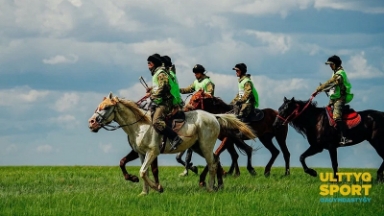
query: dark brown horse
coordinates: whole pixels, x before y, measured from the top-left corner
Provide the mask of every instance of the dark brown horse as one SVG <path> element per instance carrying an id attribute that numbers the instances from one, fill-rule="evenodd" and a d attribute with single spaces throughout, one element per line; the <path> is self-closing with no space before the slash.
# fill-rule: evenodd
<path id="1" fill-rule="evenodd" d="M 306 165 L 305 160 L 308 157 L 323 151 L 323 149 L 327 149 L 330 155 L 334 176 L 338 176 L 336 174 L 338 169 L 337 148 L 342 146 L 339 145 L 340 137 L 336 129 L 330 125 L 327 112 L 325 108 L 317 108 L 315 102 L 312 102 L 313 96 L 309 101 L 300 101 L 293 98 L 289 100 L 285 98 L 283 103 L 279 109 L 279 114 L 275 121 L 275 127 L 280 126 L 288 123 L 295 128 L 298 132 L 304 136 L 306 136 L 310 146 L 300 157 L 300 163 L 301 161 L 305 173 L 315 177 L 317 176 L 317 172 Z M 384 181 L 384 113 L 376 110 L 364 110 L 366 111 L 357 112 L 360 116 L 356 115 L 357 119 L 361 118 L 360 122 L 357 121 L 355 126 L 347 131 L 345 135 L 353 142 L 345 145 L 346 146 L 350 146 L 358 144 L 366 140 L 370 143 L 383 160 L 382 164 L 377 171 L 377 181 Z M 344 113 L 351 111 L 346 105 Z"/>
<path id="2" fill-rule="evenodd" d="M 283 154 L 285 162 L 285 175 L 290 175 L 290 153 L 286 144 L 286 139 L 288 131 L 288 126 L 284 126 L 274 129 L 273 124 L 278 113 L 275 110 L 268 108 L 262 110 L 264 113 L 264 118 L 258 121 L 252 122 L 249 123 L 250 127 L 256 132 L 257 136 L 262 143 L 271 153 L 271 157 L 265 168 L 264 175 L 268 176 L 270 174 L 271 168 L 280 151 L 273 145 L 272 139 L 275 137 Z M 226 104 L 224 101 L 217 97 L 213 97 L 200 90 L 195 93 L 190 100 L 189 105 L 186 106 L 186 109 L 201 109 L 215 114 L 231 112 L 235 106 Z M 232 132 L 225 131 L 220 134 L 219 138 L 222 142 L 214 154 L 219 155 L 226 149 L 230 152 L 232 159 L 231 169 L 238 169 L 237 159 L 238 155 L 233 147 L 233 143 L 237 136 Z M 251 155 L 248 149 L 247 155 L 248 157 L 247 168 L 252 167 Z"/>

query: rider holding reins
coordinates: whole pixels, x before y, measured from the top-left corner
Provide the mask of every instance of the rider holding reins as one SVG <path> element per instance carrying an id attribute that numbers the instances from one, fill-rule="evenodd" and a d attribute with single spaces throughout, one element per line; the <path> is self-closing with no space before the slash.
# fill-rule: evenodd
<path id="1" fill-rule="evenodd" d="M 198 64 L 196 64 L 193 68 L 193 70 L 192 70 L 195 75 L 196 79 L 191 85 L 185 88 L 180 88 L 180 93 L 185 94 L 192 93 L 201 89 L 203 89 L 205 94 L 206 93 L 210 95 L 213 96 L 214 96 L 214 94 L 215 84 L 211 81 L 210 77 L 205 74 L 206 70 L 205 69 L 202 65 Z"/>
<path id="2" fill-rule="evenodd" d="M 338 56 L 334 55 L 329 57 L 325 64 L 330 66 L 333 72 L 332 77 L 326 82 L 318 87 L 312 95 L 314 98 L 319 92 L 323 91 L 328 92 L 330 98 L 328 106 L 333 106 L 333 118 L 336 123 L 336 127 L 341 137 L 340 144 L 344 145 L 353 141 L 345 138 L 346 129 L 346 125 L 344 121 L 342 121 L 342 109 L 344 105 L 348 103 L 353 99 L 353 95 L 351 92 L 351 85 L 347 77 L 346 73 L 341 65 L 342 61 Z"/>

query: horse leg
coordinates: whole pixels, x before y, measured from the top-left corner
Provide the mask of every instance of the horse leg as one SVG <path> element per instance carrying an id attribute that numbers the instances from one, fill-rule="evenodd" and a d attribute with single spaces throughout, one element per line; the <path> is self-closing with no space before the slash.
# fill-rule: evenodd
<path id="1" fill-rule="evenodd" d="M 225 136 L 222 140 L 222 141 L 219 146 L 215 152 L 215 155 L 219 156 L 227 147 L 226 148 L 226 143 L 228 138 L 226 137 Z M 222 172 L 223 176 L 226 176 L 227 174 L 224 169 L 222 169 L 217 171 Z M 233 165 L 233 158 L 232 161 L 231 168 Z M 232 158 L 232 155 L 231 156 Z"/>
<path id="2" fill-rule="evenodd" d="M 158 158 L 156 157 L 153 161 L 151 165 L 151 168 L 152 172 L 155 182 L 158 186 L 157 190 L 161 193 L 163 192 L 163 188 L 160 184 L 159 179 L 158 162 Z"/>
<path id="3" fill-rule="evenodd" d="M 206 176 L 208 172 L 208 165 L 206 165 L 204 169 L 200 175 L 199 186 L 202 187 L 206 187 L 206 181 L 205 183 Z"/>
<path id="4" fill-rule="evenodd" d="M 305 159 L 308 157 L 321 152 L 323 149 L 320 147 L 315 146 L 311 145 L 300 157 L 300 161 L 304 170 L 304 172 L 314 177 L 318 176 L 317 175 L 317 173 L 314 169 L 308 168 L 308 166 L 306 164 Z"/>
<path id="5" fill-rule="evenodd" d="M 235 169 L 235 173 L 234 176 L 236 177 L 240 176 L 240 172 L 238 162 L 239 155 L 237 153 L 234 147 L 234 143 L 231 141 L 229 142 L 227 142 L 227 151 L 229 152 L 232 159 L 232 163 L 230 168 L 228 172 L 228 174 L 232 174 Z"/>
<path id="6" fill-rule="evenodd" d="M 162 193 L 163 189 L 161 185 L 156 183 L 149 178 L 148 173 L 148 168 L 151 163 L 157 158 L 158 154 L 157 154 L 152 150 L 151 152 L 151 150 L 146 153 L 146 154 L 140 170 L 140 176 L 144 181 L 146 183 L 153 189 L 158 191 Z"/>
<path id="7" fill-rule="evenodd" d="M 271 155 L 271 157 L 265 168 L 264 174 L 267 178 L 270 174 L 271 168 L 273 164 L 280 152 L 274 145 L 272 141 L 272 137 L 273 138 L 272 134 L 264 134 L 263 136 L 259 137 L 259 139 L 264 146 L 270 151 Z"/>
<path id="8" fill-rule="evenodd" d="M 185 168 L 183 172 L 178 175 L 180 176 L 187 176 L 188 174 L 188 168 L 187 163 L 182 160 L 182 157 L 186 151 L 181 151 L 183 152 L 179 152 L 176 156 L 176 161 L 183 165 Z"/>
<path id="9" fill-rule="evenodd" d="M 374 148 L 379 155 L 383 160 L 383 161 L 378 170 L 377 171 L 377 180 L 378 182 L 382 182 L 384 183 L 384 149 L 384 145 L 382 145 L 383 135 L 381 135 L 381 138 L 377 137 L 375 137 L 375 139 L 371 141 L 370 142 L 370 143 Z"/>
<path id="10" fill-rule="evenodd" d="M 333 147 L 333 148 L 328 149 L 331 160 L 333 170 L 334 178 L 336 178 L 338 182 L 339 181 L 338 174 L 337 176 L 338 169 L 338 165 L 337 152 L 337 148 Z"/>
<path id="11" fill-rule="evenodd" d="M 285 174 L 286 176 L 290 175 L 290 153 L 287 147 L 286 141 L 288 129 L 288 127 L 286 124 L 275 131 L 275 137 L 278 144 L 283 154 L 284 159 L 285 163 Z"/>
<path id="12" fill-rule="evenodd" d="M 187 149 L 187 153 L 185 159 L 187 165 L 187 169 L 191 170 L 193 172 L 196 174 L 198 174 L 198 169 L 195 165 L 194 167 L 192 161 L 191 163 L 192 157 L 193 152 L 192 149 L 188 148 L 190 149 Z"/>
<path id="13" fill-rule="evenodd" d="M 148 186 L 147 182 L 143 181 L 143 188 L 142 192 L 138 195 L 140 196 L 144 196 L 148 194 L 149 192 L 149 184 Z M 139 153 L 140 160 L 143 165 L 144 162 L 144 155 L 140 154 Z M 147 175 L 147 173 L 144 174 Z"/>
<path id="14" fill-rule="evenodd" d="M 120 160 L 120 167 L 124 176 L 125 180 L 128 180 L 134 182 L 139 182 L 139 178 L 138 177 L 134 175 L 130 175 L 127 171 L 125 165 L 129 162 L 138 158 L 139 158 L 139 154 L 133 150 L 130 151 L 127 155 Z"/>
<path id="15" fill-rule="evenodd" d="M 255 176 L 257 174 L 255 170 L 252 165 L 252 160 L 253 148 L 245 143 L 244 140 L 237 138 L 235 142 L 235 144 L 239 149 L 244 150 L 247 156 L 247 169 L 249 173 L 253 176 Z"/>

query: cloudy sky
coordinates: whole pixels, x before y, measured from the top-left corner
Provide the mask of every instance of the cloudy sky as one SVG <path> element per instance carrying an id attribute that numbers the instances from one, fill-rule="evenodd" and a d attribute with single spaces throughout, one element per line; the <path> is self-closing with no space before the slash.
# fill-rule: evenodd
<path id="1" fill-rule="evenodd" d="M 323 62 L 333 54 L 339 55 L 352 83 L 355 97 L 350 105 L 357 110 L 369 109 L 384 110 L 384 16 L 384 2 L 375 0 L 282 0 L 278 1 L 256 0 L 223 1 L 215 0 L 176 1 L 126 0 L 113 1 L 93 0 L 0 0 L 0 165 L 118 165 L 121 158 L 131 150 L 123 131 L 91 133 L 87 127 L 87 121 L 102 98 L 110 92 L 135 101 L 146 93 L 138 81 L 139 75 L 150 81 L 146 58 L 154 53 L 171 56 L 177 68 L 178 78 L 183 88 L 194 80 L 192 68 L 196 63 L 204 65 L 216 85 L 216 94 L 228 102 L 235 96 L 237 89 L 237 78 L 231 68 L 238 62 L 246 63 L 259 93 L 261 108 L 269 107 L 277 109 L 283 101 L 283 96 L 306 100 L 319 84 L 329 78 L 332 72 Z M 339 167 L 378 167 L 382 161 L 368 142 L 356 146 L 339 149 Z M 287 139 L 291 155 L 291 166 L 300 166 L 299 155 L 308 148 L 308 142 L 291 127 Z M 306 160 L 310 166 L 331 167 L 328 151 L 323 152 Z M 265 166 L 270 155 L 265 147 L 254 154 L 253 163 L 257 166 Z M 161 165 L 176 165 L 175 155 L 160 156 Z M 327 97 L 323 93 L 315 99 L 324 107 L 327 103 Z M 221 159 L 224 166 L 230 165 L 228 153 L 224 152 Z M 203 166 L 202 157 L 195 155 L 192 161 Z M 284 166 L 283 159 L 280 154 L 275 165 Z M 245 166 L 245 156 L 240 156 L 240 165 Z M 261 142 L 249 142 L 250 146 L 261 146 Z M 131 165 L 139 165 L 137 160 Z"/>

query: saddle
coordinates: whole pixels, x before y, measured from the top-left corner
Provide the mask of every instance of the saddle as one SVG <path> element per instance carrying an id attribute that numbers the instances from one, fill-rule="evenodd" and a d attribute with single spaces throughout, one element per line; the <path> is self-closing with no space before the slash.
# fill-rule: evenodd
<path id="1" fill-rule="evenodd" d="M 361 121 L 361 116 L 353 109 L 351 109 L 349 105 L 345 105 L 342 109 L 343 114 L 342 119 L 346 124 L 349 129 L 356 127 Z M 336 126 L 336 123 L 333 118 L 333 109 L 331 106 L 327 106 L 325 107 L 327 116 L 329 121 L 330 126 Z"/>
<path id="2" fill-rule="evenodd" d="M 174 131 L 177 133 L 185 123 L 185 119 L 186 119 L 184 111 L 182 111 L 178 109 L 174 109 L 166 118 L 165 121 L 168 127 L 169 127 Z M 160 146 L 160 152 L 163 153 L 165 149 L 165 144 L 168 137 L 164 135 L 163 134 L 162 142 Z"/>
<path id="3" fill-rule="evenodd" d="M 246 123 L 247 122 L 254 122 L 262 120 L 264 117 L 264 112 L 262 110 L 254 108 L 247 117 L 243 118 L 242 121 Z"/>

